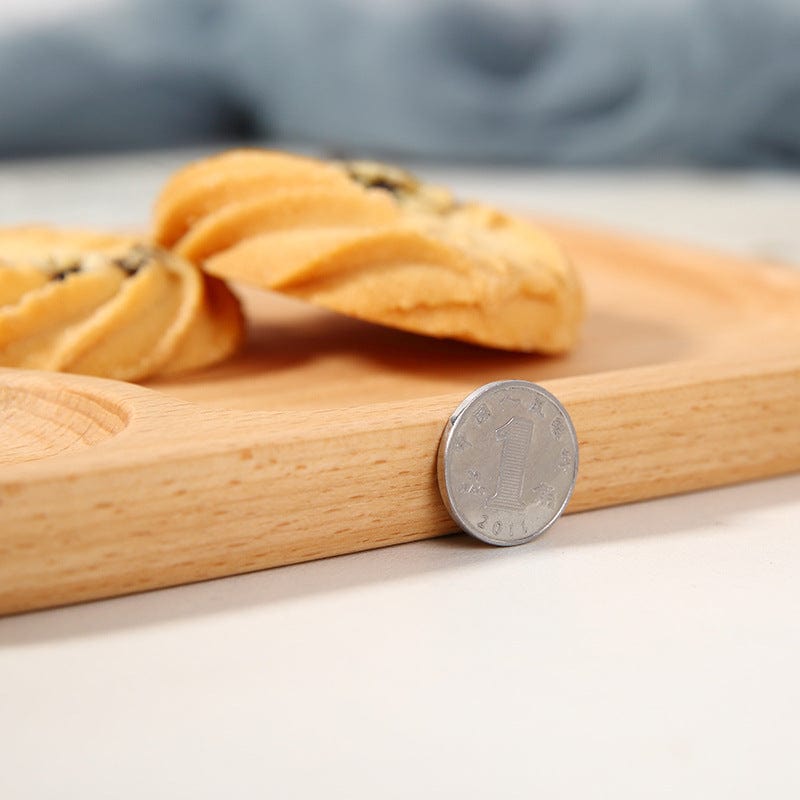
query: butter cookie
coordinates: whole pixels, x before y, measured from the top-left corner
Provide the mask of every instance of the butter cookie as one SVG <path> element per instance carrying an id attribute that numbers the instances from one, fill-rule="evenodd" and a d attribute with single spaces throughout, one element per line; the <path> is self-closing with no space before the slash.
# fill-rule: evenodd
<path id="1" fill-rule="evenodd" d="M 403 170 L 374 162 L 328 162 L 271 151 L 245 150 L 226 153 L 188 166 L 169 181 L 156 204 L 155 223 L 157 241 L 214 275 L 284 293 L 357 318 L 423 334 L 511 350 L 561 353 L 575 344 L 583 311 L 582 291 L 576 272 L 564 252 L 548 234 L 529 222 L 478 203 L 460 203 L 446 190 L 422 182 Z"/>

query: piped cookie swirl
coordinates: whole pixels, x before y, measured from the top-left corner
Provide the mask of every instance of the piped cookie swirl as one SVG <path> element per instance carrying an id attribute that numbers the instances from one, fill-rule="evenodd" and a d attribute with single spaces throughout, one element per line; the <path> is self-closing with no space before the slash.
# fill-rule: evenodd
<path id="1" fill-rule="evenodd" d="M 236 150 L 189 165 L 171 178 L 158 199 L 155 214 L 156 241 L 212 274 L 282 292 L 350 316 L 414 332 L 512 350 L 560 353 L 574 345 L 583 313 L 582 291 L 574 268 L 553 239 L 537 227 L 482 204 L 457 202 L 447 190 L 427 184 L 401 169 L 372 162 L 329 162 L 271 151 Z"/>
<path id="2" fill-rule="evenodd" d="M 60 370 L 130 380 L 194 369 L 219 361 L 236 349 L 243 336 L 243 321 L 238 302 L 220 279 L 202 275 L 193 265 L 153 244 L 129 237 L 89 232 L 30 227 L 0 230 L 0 366 Z"/>

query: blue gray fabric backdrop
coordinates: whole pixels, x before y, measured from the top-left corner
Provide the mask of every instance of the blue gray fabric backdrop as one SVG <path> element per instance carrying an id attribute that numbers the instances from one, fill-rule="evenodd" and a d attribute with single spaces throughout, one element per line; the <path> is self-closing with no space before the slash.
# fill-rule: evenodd
<path id="1" fill-rule="evenodd" d="M 171 145 L 250 137 L 302 143 L 348 153 L 444 158 L 510 160 L 559 165 L 591 164 L 698 163 L 725 165 L 800 165 L 800 0 L 554 0 L 522 1 L 434 0 L 145 0 L 118 4 L 4 36 L 0 44 L 0 154 L 4 156 L 48 152 Z"/>

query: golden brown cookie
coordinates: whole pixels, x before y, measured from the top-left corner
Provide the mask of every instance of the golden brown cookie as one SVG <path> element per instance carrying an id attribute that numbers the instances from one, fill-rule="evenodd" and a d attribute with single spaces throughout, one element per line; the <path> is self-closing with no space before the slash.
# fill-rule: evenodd
<path id="1" fill-rule="evenodd" d="M 504 349 L 553 353 L 565 351 L 575 343 L 583 311 L 582 291 L 576 274 L 564 253 L 548 235 L 529 223 L 477 203 L 457 203 L 447 190 L 424 184 L 405 171 L 372 162 L 326 162 L 276 152 L 249 150 L 230 152 L 193 164 L 176 174 L 165 187 L 156 205 L 156 239 L 212 274 L 279 291 L 358 318 L 432 336 L 458 339 Z"/>
<path id="2" fill-rule="evenodd" d="M 60 370 L 130 380 L 193 369 L 219 361 L 236 349 L 243 336 L 243 320 L 238 302 L 220 279 L 203 275 L 192 264 L 156 246 L 131 237 L 82 231 L 69 231 L 37 227 L 0 229 L 0 366 Z"/>

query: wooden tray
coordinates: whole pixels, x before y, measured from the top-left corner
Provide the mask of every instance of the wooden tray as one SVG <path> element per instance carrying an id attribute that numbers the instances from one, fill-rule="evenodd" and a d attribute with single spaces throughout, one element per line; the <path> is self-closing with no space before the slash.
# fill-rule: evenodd
<path id="1" fill-rule="evenodd" d="M 619 236 L 553 224 L 551 228 L 570 250 L 586 281 L 590 311 L 581 345 L 566 359 L 522 356 L 432 340 L 349 320 L 286 299 L 255 292 L 243 294 L 253 326 L 250 345 L 239 359 L 198 375 L 140 386 L 83 377 L 9 370 L 0 371 L 0 609 L 5 613 L 178 584 L 440 535 L 454 529 L 437 492 L 435 459 L 439 436 L 448 416 L 468 392 L 487 381 L 513 377 L 538 381 L 560 398 L 572 416 L 580 440 L 581 472 L 568 512 L 800 470 L 800 276 L 789 271 L 677 246 L 635 241 Z"/>

